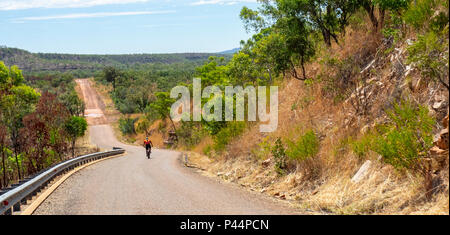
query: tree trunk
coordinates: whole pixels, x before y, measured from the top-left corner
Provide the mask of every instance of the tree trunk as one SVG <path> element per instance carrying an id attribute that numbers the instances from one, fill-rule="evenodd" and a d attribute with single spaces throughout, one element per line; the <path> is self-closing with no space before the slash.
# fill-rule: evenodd
<path id="1" fill-rule="evenodd" d="M 2 160 L 3 176 L 3 187 L 6 187 L 8 183 L 7 182 L 6 168 L 5 157 L 5 152 L 3 147 L 3 145 L 1 150 L 2 152 Z"/>
<path id="2" fill-rule="evenodd" d="M 76 139 L 75 137 L 72 141 L 72 158 L 76 157 L 75 156 L 75 145 Z"/>
<path id="3" fill-rule="evenodd" d="M 306 70 L 304 66 L 304 59 L 302 55 L 301 60 L 301 68 L 302 66 L 303 79 L 306 80 L 307 79 L 306 74 Z"/>
<path id="4" fill-rule="evenodd" d="M 14 150 L 16 165 L 19 179 L 22 179 L 21 168 L 18 159 L 18 154 L 19 152 L 20 144 L 18 143 L 19 135 L 16 131 L 13 130 L 11 134 L 11 140 Z"/>
<path id="5" fill-rule="evenodd" d="M 331 47 L 331 39 L 330 35 L 328 31 L 324 29 L 321 30 L 324 40 L 325 44 L 326 42 L 327 47 Z"/>
<path id="6" fill-rule="evenodd" d="M 169 120 L 170 120 L 173 128 L 176 134 L 176 129 L 173 121 L 171 117 L 169 115 Z"/>
<path id="7" fill-rule="evenodd" d="M 367 3 L 363 5 L 363 7 L 366 11 L 371 21 L 373 27 L 376 33 L 378 30 L 378 20 L 375 15 L 375 5 L 374 7 L 371 3 Z"/>

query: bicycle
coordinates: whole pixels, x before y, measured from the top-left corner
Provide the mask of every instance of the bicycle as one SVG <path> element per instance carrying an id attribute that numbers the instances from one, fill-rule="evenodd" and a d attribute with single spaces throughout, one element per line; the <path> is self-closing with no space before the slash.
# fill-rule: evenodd
<path id="1" fill-rule="evenodd" d="M 150 158 L 151 152 L 151 148 L 147 148 L 149 149 L 146 149 L 146 155 L 149 160 Z"/>

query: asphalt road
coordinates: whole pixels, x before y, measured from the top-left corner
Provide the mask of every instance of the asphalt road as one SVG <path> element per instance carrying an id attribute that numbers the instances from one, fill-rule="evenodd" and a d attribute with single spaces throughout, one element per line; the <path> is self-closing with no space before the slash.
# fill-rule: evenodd
<path id="1" fill-rule="evenodd" d="M 153 150 L 151 159 L 146 158 L 144 148 L 121 143 L 116 139 L 110 126 L 106 124 L 100 125 L 94 125 L 90 124 L 91 141 L 102 148 L 122 147 L 127 151 L 125 156 L 109 159 L 90 166 L 76 173 L 70 177 L 53 192 L 37 209 L 34 214 L 94 214 L 98 215 L 111 214 L 295 214 L 299 212 L 284 203 L 256 192 L 249 192 L 237 186 L 200 175 L 194 169 L 184 167 L 180 161 L 180 152 L 158 149 Z M 86 102 L 89 115 L 96 118 L 95 123 L 99 123 L 97 119 L 103 115 L 99 102 Z M 84 83 L 83 97 L 93 97 L 93 94 L 86 94 L 86 91 L 93 92 L 88 83 Z M 97 114 L 94 110 L 100 110 Z"/>

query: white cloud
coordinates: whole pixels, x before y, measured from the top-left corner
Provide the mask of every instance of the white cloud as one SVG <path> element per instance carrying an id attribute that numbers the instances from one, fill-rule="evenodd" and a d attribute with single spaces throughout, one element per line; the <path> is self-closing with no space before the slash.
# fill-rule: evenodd
<path id="1" fill-rule="evenodd" d="M 20 23 L 24 21 L 37 21 L 46 20 L 65 19 L 69 19 L 90 18 L 108 17 L 117 16 L 124 16 L 143 15 L 164 14 L 174 13 L 176 11 L 133 11 L 131 12 L 107 12 L 85 13 L 79 13 L 73 14 L 57 15 L 45 16 L 27 17 L 19 18 L 15 19 L 16 23 Z"/>
<path id="2" fill-rule="evenodd" d="M 139 3 L 146 2 L 149 0 L 0 0 L 0 10 L 17 10 L 37 8 L 76 8 L 97 6 L 102 5 L 118 4 Z"/>
<path id="3" fill-rule="evenodd" d="M 243 2 L 249 3 L 253 3 L 257 1 L 255 0 L 201 0 L 197 1 L 190 4 L 195 6 L 202 5 L 217 5 L 215 4 L 222 5 L 232 5 Z"/>

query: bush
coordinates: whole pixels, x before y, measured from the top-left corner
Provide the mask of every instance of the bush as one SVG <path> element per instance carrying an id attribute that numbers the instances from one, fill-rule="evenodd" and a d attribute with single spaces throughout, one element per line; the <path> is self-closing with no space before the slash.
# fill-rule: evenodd
<path id="1" fill-rule="evenodd" d="M 382 156 L 384 161 L 397 169 L 412 169 L 416 167 L 420 158 L 428 155 L 428 151 L 432 146 L 432 129 L 435 123 L 434 119 L 429 116 L 427 107 L 413 104 L 407 101 L 403 101 L 399 104 L 395 104 L 393 109 L 388 111 L 389 121 L 387 124 L 377 126 L 373 133 L 367 134 L 359 140 L 352 144 L 352 150 L 360 157 L 365 156 L 370 149 Z"/>
<path id="2" fill-rule="evenodd" d="M 178 143 L 189 148 L 191 148 L 200 143 L 203 138 L 207 135 L 207 133 L 198 123 L 187 121 L 189 122 L 182 121 L 180 126 L 176 131 L 178 138 Z"/>
<path id="3" fill-rule="evenodd" d="M 288 140 L 287 143 L 288 147 L 286 151 L 286 155 L 293 159 L 302 161 L 312 157 L 316 156 L 319 150 L 319 141 L 314 131 L 310 130 L 311 131 L 308 131 L 297 140 L 296 141 L 292 141 Z"/>
<path id="4" fill-rule="evenodd" d="M 226 127 L 221 129 L 214 137 L 214 150 L 218 151 L 219 152 L 225 149 L 225 148 L 234 137 L 238 136 L 244 132 L 246 126 L 245 122 L 230 122 Z"/>
<path id="5" fill-rule="evenodd" d="M 419 29 L 426 27 L 426 23 L 430 22 L 430 20 L 434 14 L 434 10 L 437 5 L 438 0 L 417 0 L 417 4 L 411 4 L 410 8 L 405 12 L 404 18 L 406 22 L 407 23 L 413 26 L 414 28 Z"/>
<path id="6" fill-rule="evenodd" d="M 439 82 L 449 89 L 448 71 L 449 69 L 448 65 L 449 61 L 448 52 L 448 27 L 440 33 L 437 33 L 431 31 L 424 35 L 419 35 L 417 41 L 413 44 L 407 48 L 409 54 L 407 61 L 409 63 L 415 63 L 418 69 L 420 70 L 423 77 L 429 77 Z"/>
<path id="7" fill-rule="evenodd" d="M 414 105 L 408 101 L 403 101 L 399 104 L 395 104 L 393 109 L 387 112 L 390 119 L 389 123 L 378 128 L 380 133 L 380 134 L 375 140 L 373 150 L 382 156 L 385 162 L 393 166 L 398 169 L 406 168 L 409 169 L 415 166 L 420 158 L 428 155 L 428 151 L 432 146 L 433 139 L 432 134 L 432 130 L 435 123 L 434 119 L 428 115 L 429 111 L 426 107 L 418 105 Z"/>
<path id="8" fill-rule="evenodd" d="M 354 141 L 350 143 L 352 150 L 360 159 L 364 158 L 372 147 L 374 138 L 375 137 L 371 134 L 365 134 L 361 139 Z"/>
<path id="9" fill-rule="evenodd" d="M 272 149 L 272 154 L 274 158 L 275 164 L 275 170 L 276 170 L 278 174 L 283 175 L 285 174 L 285 170 L 287 166 L 287 158 L 286 151 L 280 138 L 278 138 L 275 143 L 275 147 L 274 145 Z"/>
<path id="10" fill-rule="evenodd" d="M 124 134 L 136 134 L 135 128 L 134 125 L 137 119 L 130 118 L 126 117 L 128 118 L 120 118 L 119 121 L 119 128 L 123 135 Z"/>

